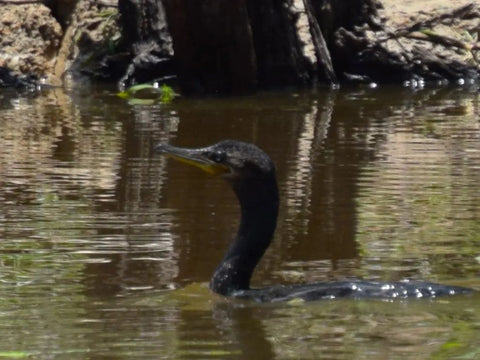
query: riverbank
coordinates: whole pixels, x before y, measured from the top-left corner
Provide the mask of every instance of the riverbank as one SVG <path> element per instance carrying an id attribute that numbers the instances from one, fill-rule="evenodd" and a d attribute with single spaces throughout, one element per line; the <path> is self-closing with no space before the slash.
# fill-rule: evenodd
<path id="1" fill-rule="evenodd" d="M 466 80 L 477 81 L 480 76 L 480 60 L 478 36 L 480 29 L 480 4 L 470 0 L 446 1 L 422 0 L 418 1 L 368 0 L 352 2 L 349 7 L 339 5 L 332 1 L 297 0 L 282 9 L 268 3 L 261 5 L 251 1 L 238 1 L 238 11 L 206 6 L 198 9 L 181 1 L 172 5 L 170 1 L 96 0 L 40 1 L 0 0 L 0 66 L 16 74 L 33 75 L 52 85 L 63 85 L 66 81 L 87 78 L 118 82 L 127 86 L 137 83 L 176 77 L 186 93 L 223 93 L 250 92 L 260 88 L 296 85 L 309 86 L 319 83 L 335 84 L 345 82 L 369 83 L 423 81 L 448 82 Z M 199 29 L 192 35 L 191 28 Z"/>

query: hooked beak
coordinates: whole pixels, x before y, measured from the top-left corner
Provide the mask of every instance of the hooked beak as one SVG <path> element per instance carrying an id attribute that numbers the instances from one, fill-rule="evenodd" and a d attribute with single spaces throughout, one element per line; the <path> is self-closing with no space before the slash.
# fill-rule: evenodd
<path id="1" fill-rule="evenodd" d="M 167 156 L 184 163 L 195 166 L 212 175 L 221 175 L 230 172 L 230 169 L 226 165 L 217 163 L 209 159 L 206 155 L 207 153 L 205 148 L 199 148 L 195 149 L 189 148 L 182 148 L 173 146 L 166 144 L 160 144 L 156 145 L 153 149 L 154 151 Z"/>

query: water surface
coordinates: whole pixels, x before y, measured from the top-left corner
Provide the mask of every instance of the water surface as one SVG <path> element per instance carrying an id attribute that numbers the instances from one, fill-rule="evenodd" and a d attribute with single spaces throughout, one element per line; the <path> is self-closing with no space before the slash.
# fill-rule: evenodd
<path id="1" fill-rule="evenodd" d="M 258 267 L 253 280 L 255 286 L 353 278 L 384 280 L 419 279 L 480 288 L 480 97 L 474 89 L 432 89 L 417 91 L 402 88 L 325 90 L 269 93 L 239 98 L 181 99 L 167 105 L 130 105 L 116 96 L 113 88 L 88 87 L 77 91 L 54 89 L 38 95 L 0 93 L 0 357 L 47 359 L 246 359 L 429 359 L 480 358 L 480 296 L 404 301 L 342 300 L 265 305 L 223 299 L 209 292 L 208 281 L 238 225 L 238 208 L 234 195 L 225 183 L 187 166 L 151 154 L 151 147 L 159 141 L 184 146 L 204 146 L 228 137 L 253 142 L 268 152 L 276 162 L 281 196 L 280 220 L 273 244 Z"/>

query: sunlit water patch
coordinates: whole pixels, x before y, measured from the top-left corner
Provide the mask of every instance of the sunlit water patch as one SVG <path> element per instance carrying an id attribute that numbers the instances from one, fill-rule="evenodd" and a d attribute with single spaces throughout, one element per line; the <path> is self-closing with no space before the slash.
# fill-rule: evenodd
<path id="1" fill-rule="evenodd" d="M 432 106 L 429 113 L 427 106 L 409 116 L 403 112 L 387 118 L 388 123 L 396 125 L 388 134 L 377 155 L 377 160 L 367 165 L 362 171 L 358 201 L 359 209 L 358 239 L 366 266 L 379 275 L 397 278 L 402 276 L 444 279 L 454 279 L 469 282 L 478 277 L 478 255 L 480 251 L 480 200 L 479 183 L 480 127 L 477 102 L 464 100 L 462 104 L 471 110 L 461 116 L 449 114 L 450 104 Z"/>

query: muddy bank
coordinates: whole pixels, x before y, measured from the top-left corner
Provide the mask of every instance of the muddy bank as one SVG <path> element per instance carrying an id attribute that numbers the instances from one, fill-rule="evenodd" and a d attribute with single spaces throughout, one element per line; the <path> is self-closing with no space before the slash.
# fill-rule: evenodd
<path id="1" fill-rule="evenodd" d="M 337 34 L 337 41 L 343 42 L 344 55 L 348 56 L 352 50 L 350 46 L 357 47 L 358 58 L 347 65 L 344 72 L 364 74 L 375 81 L 407 81 L 413 84 L 424 81 L 428 81 L 436 83 L 478 81 L 479 76 L 480 56 L 478 37 L 480 30 L 480 3 L 462 0 L 456 2 L 431 0 L 414 1 L 410 0 L 404 1 L 382 0 L 382 6 L 378 12 L 380 22 L 378 30 L 367 29 L 359 36 L 339 30 Z M 357 46 L 362 43 L 366 45 L 363 49 Z"/>
<path id="2" fill-rule="evenodd" d="M 61 42 L 63 33 L 60 25 L 51 15 L 51 10 L 46 6 L 42 4 L 0 4 L 0 66 L 10 69 L 13 73 L 30 74 L 40 76 L 49 74 L 53 74 L 54 65 Z"/>
<path id="3" fill-rule="evenodd" d="M 375 83 L 395 82 L 421 86 L 426 82 L 438 84 L 469 82 L 477 82 L 480 77 L 480 46 L 478 40 L 480 29 L 480 5 L 475 1 L 433 1 L 353 0 L 341 2 L 330 0 L 297 0 L 273 1 L 237 0 L 230 2 L 208 0 L 198 3 L 187 0 L 52 0 L 48 1 L 0 0 L 0 75 L 7 72 L 10 80 L 16 74 L 28 75 L 27 79 L 46 77 L 46 82 L 55 85 L 87 78 L 113 81 L 126 86 L 158 79 L 162 81 L 176 79 L 182 92 L 186 94 L 218 94 L 243 93 L 272 87 L 330 85 L 346 82 Z"/>
<path id="4" fill-rule="evenodd" d="M 117 3 L 110 1 L 80 0 L 37 1 L 32 0 L 0 0 L 0 67 L 9 70 L 11 74 L 27 74 L 36 79 L 45 78 L 45 82 L 52 85 L 61 85 L 72 76 L 78 78 L 87 68 L 90 72 L 89 76 L 95 76 L 95 69 L 101 67 L 108 55 L 116 53 L 115 44 L 119 39 L 118 16 Z M 109 79 L 115 79 L 114 68 L 104 65 L 110 68 L 101 75 L 112 74 Z"/>

